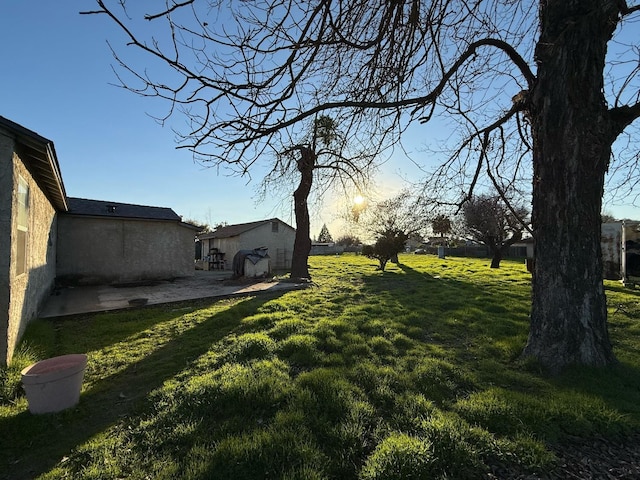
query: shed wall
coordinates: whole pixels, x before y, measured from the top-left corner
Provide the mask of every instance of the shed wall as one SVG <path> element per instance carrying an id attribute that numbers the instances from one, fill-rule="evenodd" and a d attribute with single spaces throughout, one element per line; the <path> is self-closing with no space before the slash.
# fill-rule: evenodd
<path id="1" fill-rule="evenodd" d="M 102 284 L 164 279 L 194 274 L 193 253 L 195 235 L 194 231 L 175 222 L 114 218 L 85 217 L 68 215 L 62 215 L 59 220 L 59 228 L 58 232 L 59 244 L 57 264 L 59 281 L 80 284 Z"/>
<path id="2" fill-rule="evenodd" d="M 278 232 L 273 232 L 271 222 L 252 229 L 237 236 L 225 238 L 215 238 L 211 240 L 210 245 L 212 247 L 218 248 L 220 252 L 224 252 L 226 260 L 226 268 L 231 269 L 234 256 L 240 250 L 251 250 L 262 247 L 267 247 L 269 256 L 271 260 L 271 268 L 279 270 L 291 268 L 291 263 L 293 247 L 295 238 L 295 230 L 279 222 Z"/>

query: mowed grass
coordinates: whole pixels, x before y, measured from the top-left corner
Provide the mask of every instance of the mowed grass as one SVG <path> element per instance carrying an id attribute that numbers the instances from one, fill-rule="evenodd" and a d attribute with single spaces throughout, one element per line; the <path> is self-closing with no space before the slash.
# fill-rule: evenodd
<path id="1" fill-rule="evenodd" d="M 527 338 L 531 280 L 522 263 L 505 261 L 499 270 L 488 269 L 488 259 L 436 258 L 432 256 L 404 255 L 384 272 L 376 271 L 374 262 L 361 256 L 312 257 L 310 261 L 314 284 L 308 289 L 214 302 L 192 302 L 32 323 L 12 367 L 3 372 L 0 418 L 2 478 L 83 479 L 481 479 L 494 464 L 509 465 L 526 473 L 554 469 L 553 447 L 572 437 L 617 437 L 640 430 L 640 293 L 607 281 L 610 332 L 620 364 L 605 370 L 576 368 L 556 377 L 547 377 L 535 363 L 519 358 Z M 19 368 L 47 356 L 83 352 L 90 356 L 79 406 L 58 414 L 31 416 L 19 387 Z"/>

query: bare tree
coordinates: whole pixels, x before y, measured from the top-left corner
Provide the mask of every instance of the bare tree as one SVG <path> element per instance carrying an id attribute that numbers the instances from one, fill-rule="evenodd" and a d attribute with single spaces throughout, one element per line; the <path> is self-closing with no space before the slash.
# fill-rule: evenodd
<path id="1" fill-rule="evenodd" d="M 422 229 L 422 219 L 419 212 L 415 207 L 415 201 L 407 191 L 402 191 L 394 197 L 368 205 L 358 216 L 356 220 L 360 228 L 367 237 L 374 240 L 373 245 L 365 245 L 362 251 L 363 255 L 379 260 L 379 269 L 384 271 L 387 263 L 391 261 L 398 264 L 398 254 L 404 250 L 407 241 L 411 235 L 415 234 Z"/>
<path id="2" fill-rule="evenodd" d="M 364 149 L 351 154 L 349 150 L 350 143 L 340 131 L 335 119 L 324 114 L 314 118 L 308 133 L 299 141 L 275 155 L 275 160 L 271 169 L 262 182 L 263 193 L 275 188 L 291 190 L 288 184 L 297 182 L 297 186 L 293 192 L 296 229 L 292 257 L 291 278 L 310 278 L 308 259 L 311 248 L 309 202 L 314 186 L 316 198 L 320 198 L 328 189 L 346 191 L 349 187 L 364 188 L 368 181 L 368 176 L 375 168 L 375 154 L 368 154 Z"/>
<path id="3" fill-rule="evenodd" d="M 498 195 L 475 195 L 465 203 L 462 210 L 467 234 L 474 240 L 482 243 L 488 247 L 492 254 L 491 268 L 499 268 L 501 260 L 505 257 L 510 247 L 515 243 L 521 240 L 525 226 L 522 222 L 528 215 L 527 209 L 522 206 L 515 206 L 513 201 L 510 208 L 515 210 L 514 214 Z"/>
<path id="4" fill-rule="evenodd" d="M 532 224 L 536 239 L 530 335 L 524 352 L 556 371 L 569 364 L 607 365 L 615 360 L 608 334 L 600 245 L 600 214 L 607 170 L 630 185 L 638 180 L 637 144 L 628 127 L 640 116 L 640 72 L 637 29 L 640 6 L 624 0 L 473 0 L 344 0 L 227 2 L 222 0 L 189 0 L 165 4 L 143 16 L 150 25 L 140 26 L 140 15 L 149 3 L 99 0 L 96 12 L 108 16 L 125 34 L 128 48 L 114 48 L 122 68 L 118 70 L 123 85 L 141 94 L 168 99 L 171 114 L 178 109 L 189 119 L 191 128 L 182 133 L 182 147 L 191 149 L 196 156 L 229 165 L 241 173 L 250 170 L 266 150 L 282 151 L 304 120 L 322 113 L 347 112 L 349 120 L 343 131 L 351 138 L 365 139 L 381 150 L 397 143 L 405 128 L 414 121 L 428 122 L 435 115 L 450 114 L 462 123 L 450 140 L 458 145 L 430 182 L 450 194 L 451 202 L 461 206 L 480 182 L 501 186 L 533 182 Z M 127 55 L 130 48 L 146 53 L 149 65 Z"/>

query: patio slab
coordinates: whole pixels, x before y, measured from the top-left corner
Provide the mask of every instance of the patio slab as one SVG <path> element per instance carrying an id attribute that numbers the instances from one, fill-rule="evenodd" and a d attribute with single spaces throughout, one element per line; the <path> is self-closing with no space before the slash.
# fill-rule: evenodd
<path id="1" fill-rule="evenodd" d="M 207 298 L 222 298 L 282 290 L 291 290 L 305 287 L 306 284 L 273 281 L 231 282 L 232 271 L 196 271 L 194 277 L 184 277 L 169 281 L 154 282 L 146 285 L 116 286 L 109 285 L 97 286 L 66 287 L 55 291 L 46 302 L 39 316 L 41 318 L 50 318 L 78 314 L 122 309 L 145 305 L 151 305 Z"/>

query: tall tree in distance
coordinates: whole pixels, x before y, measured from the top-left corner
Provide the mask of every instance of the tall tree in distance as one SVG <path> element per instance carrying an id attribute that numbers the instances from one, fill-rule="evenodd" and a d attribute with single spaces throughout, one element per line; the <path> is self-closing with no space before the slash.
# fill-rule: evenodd
<path id="1" fill-rule="evenodd" d="M 465 229 L 470 238 L 487 246 L 492 254 L 491 268 L 499 268 L 501 260 L 505 257 L 511 246 L 522 239 L 522 234 L 525 229 L 524 222 L 528 215 L 526 207 L 511 205 L 511 209 L 505 203 L 498 194 L 494 195 L 480 195 L 474 196 L 465 203 L 462 210 L 465 224 Z"/>
<path id="2" fill-rule="evenodd" d="M 449 155 L 427 180 L 432 190 L 457 206 L 469 199 L 482 181 L 496 186 L 520 181 L 532 185 L 532 222 L 535 244 L 530 335 L 524 352 L 555 372 L 571 364 L 603 366 L 615 361 L 608 333 L 600 244 L 600 214 L 607 170 L 626 180 L 637 180 L 638 137 L 631 129 L 640 115 L 640 72 L 637 55 L 640 39 L 636 33 L 640 7 L 636 0 L 482 0 L 471 2 L 460 0 L 350 0 L 224 2 L 220 0 L 187 0 L 177 3 L 97 0 L 96 13 L 109 17 L 126 37 L 123 47 L 114 46 L 122 85 L 137 93 L 167 99 L 168 113 L 185 115 L 190 126 L 181 133 L 181 147 L 191 149 L 197 157 L 244 172 L 251 171 L 267 151 L 282 151 L 313 117 L 345 114 L 341 129 L 348 138 L 367 142 L 379 152 L 397 145 L 408 126 L 444 116 L 460 123 L 450 138 Z M 127 56 L 132 48 L 146 56 L 149 65 L 137 56 Z"/>
<path id="3" fill-rule="evenodd" d="M 319 234 L 317 238 L 317 241 L 321 243 L 333 243 L 333 238 L 330 233 L 326 224 L 323 224 L 323 225 Z"/>

